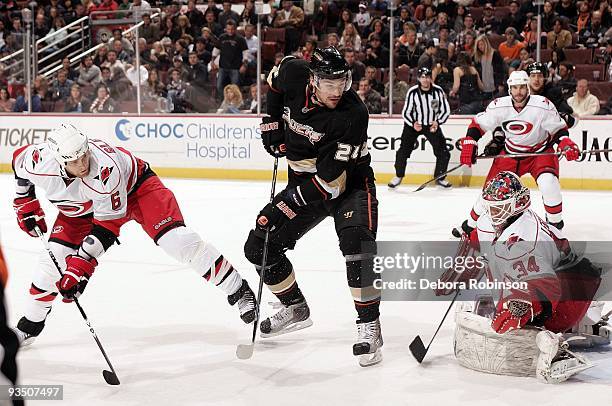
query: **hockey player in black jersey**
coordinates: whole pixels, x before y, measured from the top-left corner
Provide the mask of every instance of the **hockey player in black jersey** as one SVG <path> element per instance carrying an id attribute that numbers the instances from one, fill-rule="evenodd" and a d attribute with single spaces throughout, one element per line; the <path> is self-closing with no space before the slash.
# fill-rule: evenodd
<path id="1" fill-rule="evenodd" d="M 362 367 L 381 362 L 382 355 L 380 350 L 383 344 L 379 319 L 380 291 L 374 288 L 373 258 L 376 252 L 377 204 L 373 172 L 367 145 L 368 110 L 351 86 L 350 68 L 340 53 L 333 47 L 314 50 L 310 63 L 288 56 L 270 73 L 267 112 L 269 116 L 264 118 L 261 126 L 264 148 L 274 156 L 287 156 L 289 178 L 287 187 L 261 210 L 245 244 L 245 256 L 260 270 L 266 229 L 270 231 L 267 262 L 263 281 L 282 303 L 282 309 L 261 323 L 260 330 L 264 338 L 312 326 L 309 308 L 296 280 L 293 267 L 284 252 L 294 248 L 298 239 L 328 216 L 333 216 L 341 250 L 345 257 L 348 283 L 352 293 L 357 314 L 358 338 L 352 349 Z"/>

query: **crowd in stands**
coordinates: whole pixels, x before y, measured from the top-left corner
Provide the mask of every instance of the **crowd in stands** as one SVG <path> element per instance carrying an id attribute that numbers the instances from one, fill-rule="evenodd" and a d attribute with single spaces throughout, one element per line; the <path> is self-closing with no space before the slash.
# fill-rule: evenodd
<path id="1" fill-rule="evenodd" d="M 492 98 L 507 94 L 506 80 L 510 71 L 524 68 L 535 60 L 537 44 L 542 45 L 541 58 L 549 68 L 547 80 L 560 88 L 577 115 L 609 114 L 612 85 L 612 21 L 610 0 L 566 0 L 546 1 L 541 8 L 542 34 L 537 33 L 538 8 L 533 1 L 433 0 L 302 0 L 271 0 L 265 3 L 272 12 L 261 16 L 262 38 L 256 36 L 257 17 L 254 2 L 207 1 L 83 0 L 38 0 L 32 28 L 37 38 L 42 38 L 83 17 L 95 12 L 138 11 L 138 20 L 143 23 L 138 30 L 138 45 L 134 33 L 125 34 L 128 26 L 114 28 L 108 41 L 78 61 L 64 58 L 61 69 L 50 76 L 39 75 L 32 82 L 32 110 L 101 113 L 125 111 L 122 106 L 136 99 L 136 87 L 140 86 L 143 101 L 159 112 L 240 113 L 257 112 L 257 53 L 261 46 L 262 77 L 287 54 L 308 60 L 314 48 L 332 45 L 341 50 L 352 70 L 353 86 L 372 114 L 400 111 L 407 91 L 416 81 L 416 70 L 423 66 L 431 67 L 434 81 L 449 95 L 453 113 L 474 114 L 483 110 Z M 20 11 L 26 1 L 0 0 L 0 59 L 20 48 L 24 29 Z M 24 111 L 28 105 L 21 88 L 10 86 L 10 74 L 0 62 L 0 111 Z M 262 111 L 265 112 L 266 82 L 262 80 Z M 140 71 L 136 66 L 136 49 L 140 56 Z M 65 31 L 58 39 L 69 40 Z"/>

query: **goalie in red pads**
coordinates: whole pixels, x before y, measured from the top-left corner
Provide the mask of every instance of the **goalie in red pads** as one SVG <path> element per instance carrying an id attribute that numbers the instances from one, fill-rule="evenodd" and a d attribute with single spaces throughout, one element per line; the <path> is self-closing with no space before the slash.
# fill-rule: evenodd
<path id="1" fill-rule="evenodd" d="M 15 151 L 13 161 L 16 183 L 14 206 L 19 226 L 31 236 L 36 236 L 36 226 L 44 233 L 47 229 L 45 216 L 37 198 L 37 190 L 43 189 L 48 200 L 56 206 L 59 212 L 49 237 L 50 246 L 64 274 L 61 278 L 46 252 L 34 274 L 24 315 L 18 322 L 16 331 L 23 345 L 28 344 L 42 331 L 53 301 L 59 292 L 67 302 L 82 294 L 98 263 L 98 259 L 116 242 L 121 226 L 132 219 L 138 222 L 153 241 L 177 261 L 188 264 L 201 276 L 225 292 L 231 305 L 237 304 L 243 321 L 249 323 L 254 320 L 255 302 L 253 293 L 247 283 L 213 245 L 202 240 L 199 235 L 185 224 L 178 204 L 172 192 L 166 188 L 147 163 L 120 147 L 113 147 L 100 140 L 90 140 L 72 125 L 63 124 L 49 135 L 45 143 L 26 146 Z"/>

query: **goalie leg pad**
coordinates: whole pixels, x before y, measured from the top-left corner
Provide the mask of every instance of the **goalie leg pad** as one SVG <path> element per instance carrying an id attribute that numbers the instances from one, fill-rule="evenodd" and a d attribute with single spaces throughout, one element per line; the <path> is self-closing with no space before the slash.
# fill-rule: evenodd
<path id="1" fill-rule="evenodd" d="M 227 294 L 230 295 L 237 291 L 242 285 L 242 278 L 229 262 L 220 253 L 212 244 L 203 241 L 199 235 L 188 227 L 182 226 L 170 230 L 161 237 L 158 241 L 158 245 L 169 255 L 181 263 L 187 264 L 208 281 L 214 284 Z"/>
<path id="2" fill-rule="evenodd" d="M 563 341 L 559 336 L 549 331 L 545 330 L 538 333 L 535 341 L 540 352 L 537 363 L 536 374 L 537 379 L 546 383 L 560 383 L 570 378 L 571 376 L 594 366 L 594 364 L 590 363 L 587 358 L 568 351 L 562 347 Z"/>

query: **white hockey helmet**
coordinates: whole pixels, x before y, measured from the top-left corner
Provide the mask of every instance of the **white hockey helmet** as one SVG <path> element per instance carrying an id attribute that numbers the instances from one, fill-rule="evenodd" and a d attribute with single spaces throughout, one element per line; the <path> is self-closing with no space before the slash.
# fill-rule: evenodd
<path id="1" fill-rule="evenodd" d="M 516 85 L 523 85 L 528 86 L 529 82 L 529 76 L 526 71 L 520 70 L 515 70 L 510 74 L 508 79 L 507 82 L 508 87 L 510 87 Z"/>
<path id="2" fill-rule="evenodd" d="M 67 162 L 76 160 L 86 154 L 89 148 L 88 145 L 88 137 L 71 124 L 63 124 L 51 131 L 47 138 L 47 144 L 58 162 L 63 166 Z"/>

